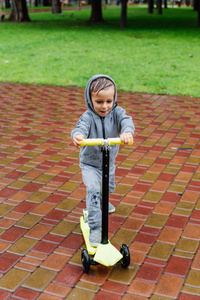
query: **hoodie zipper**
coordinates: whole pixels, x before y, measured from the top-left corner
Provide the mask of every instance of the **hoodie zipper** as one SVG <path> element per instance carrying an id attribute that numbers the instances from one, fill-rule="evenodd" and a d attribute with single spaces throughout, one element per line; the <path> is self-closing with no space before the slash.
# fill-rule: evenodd
<path id="1" fill-rule="evenodd" d="M 105 129 L 104 120 L 106 119 L 102 118 L 101 119 L 102 125 L 103 137 L 105 140 Z"/>

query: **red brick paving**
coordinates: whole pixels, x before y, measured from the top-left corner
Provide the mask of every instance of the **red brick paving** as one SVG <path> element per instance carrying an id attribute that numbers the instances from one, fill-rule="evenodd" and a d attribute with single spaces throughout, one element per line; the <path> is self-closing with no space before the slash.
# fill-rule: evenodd
<path id="1" fill-rule="evenodd" d="M 109 238 L 118 249 L 123 241 L 128 244 L 131 256 L 131 265 L 125 270 L 119 265 L 108 268 L 101 266 L 91 266 L 90 274 L 84 274 L 81 263 L 81 248 L 85 247 L 79 224 L 79 220 L 85 205 L 85 189 L 78 164 L 78 150 L 73 146 L 70 136 L 71 130 L 86 107 L 84 101 L 84 90 L 80 88 L 14 84 L 16 83 L 0 83 L 0 219 L 0 299 L 7 299 L 114 299 L 167 299 L 192 300 L 200 299 L 200 168 L 200 99 L 191 97 L 118 92 L 118 102 L 133 118 L 136 129 L 133 147 L 122 147 L 116 161 L 116 192 L 111 195 L 110 200 L 116 207 L 116 212 L 109 217 Z M 27 250 L 23 250 L 27 242 Z"/>

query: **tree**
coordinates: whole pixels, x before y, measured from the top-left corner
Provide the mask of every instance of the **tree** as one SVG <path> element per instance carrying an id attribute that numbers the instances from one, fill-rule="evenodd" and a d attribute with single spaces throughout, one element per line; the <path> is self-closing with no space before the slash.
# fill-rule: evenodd
<path id="1" fill-rule="evenodd" d="M 120 27 L 122 28 L 126 28 L 127 26 L 127 4 L 128 0 L 121 0 L 121 14 Z"/>
<path id="2" fill-rule="evenodd" d="M 29 22 L 30 20 L 28 13 L 26 2 L 26 0 L 12 0 L 11 12 L 9 17 L 8 20 L 9 21 L 25 22 Z"/>
<path id="3" fill-rule="evenodd" d="M 9 0 L 5 0 L 5 8 L 10 8 L 11 7 L 10 2 Z"/>
<path id="4" fill-rule="evenodd" d="M 157 0 L 157 12 L 158 14 L 162 14 L 162 0 Z"/>
<path id="5" fill-rule="evenodd" d="M 55 14 L 60 14 L 61 12 L 61 4 L 60 0 L 52 0 L 52 13 Z"/>
<path id="6" fill-rule="evenodd" d="M 197 26 L 200 27 L 200 0 L 195 0 L 193 1 L 194 11 L 197 11 L 198 17 Z"/>
<path id="7" fill-rule="evenodd" d="M 154 2 L 154 0 L 148 0 L 148 12 L 149 14 L 153 14 Z"/>
<path id="8" fill-rule="evenodd" d="M 194 0 L 193 2 L 194 10 L 197 11 L 198 11 L 198 3 L 199 1 L 198 0 Z"/>
<path id="9" fill-rule="evenodd" d="M 102 11 L 101 0 L 91 0 L 91 14 L 90 21 L 93 22 L 103 22 Z"/>

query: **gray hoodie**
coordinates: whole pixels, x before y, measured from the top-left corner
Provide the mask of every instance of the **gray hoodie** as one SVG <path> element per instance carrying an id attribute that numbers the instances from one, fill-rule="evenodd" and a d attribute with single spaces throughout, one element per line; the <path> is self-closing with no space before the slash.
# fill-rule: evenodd
<path id="1" fill-rule="evenodd" d="M 77 135 L 81 134 L 86 138 L 108 138 L 119 137 L 120 133 L 130 132 L 134 135 L 134 125 L 130 116 L 127 116 L 125 110 L 122 108 L 117 106 L 117 92 L 115 83 L 112 78 L 106 75 L 99 74 L 92 77 L 88 82 L 85 89 L 85 99 L 88 110 L 82 115 L 76 125 L 75 129 L 72 130 L 71 135 L 72 139 Z M 104 77 L 109 79 L 113 82 L 115 89 L 115 93 L 112 110 L 104 117 L 100 117 L 94 110 L 90 96 L 90 86 L 93 81 L 100 77 Z M 85 146 L 80 149 L 80 167 L 82 164 L 86 165 L 90 165 L 98 168 L 102 168 L 102 159 L 101 146 Z M 111 167 L 114 163 L 119 149 L 119 145 L 112 145 L 110 152 L 110 165 Z"/>

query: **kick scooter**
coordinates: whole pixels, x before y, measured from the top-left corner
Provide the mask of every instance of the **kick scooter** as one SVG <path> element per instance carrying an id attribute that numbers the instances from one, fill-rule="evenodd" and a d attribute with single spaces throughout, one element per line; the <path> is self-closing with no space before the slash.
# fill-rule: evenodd
<path id="1" fill-rule="evenodd" d="M 87 249 L 83 249 L 81 256 L 83 268 L 86 273 L 88 273 L 90 269 L 90 265 L 95 265 L 102 264 L 106 266 L 112 266 L 121 260 L 122 266 L 127 267 L 130 263 L 130 254 L 127 245 L 123 244 L 121 245 L 120 252 L 108 241 L 108 214 L 109 192 L 109 153 L 111 145 L 118 145 L 123 144 L 119 138 L 112 138 L 108 139 L 83 139 L 80 147 L 87 146 L 102 145 L 102 234 L 101 243 L 96 247 L 92 247 L 89 242 L 89 228 L 87 220 L 87 211 L 85 210 L 83 211 L 83 215 L 80 219 L 80 226 L 85 242 Z M 90 257 L 93 255 L 95 257 Z"/>

